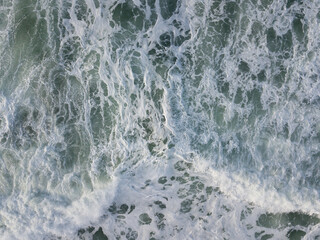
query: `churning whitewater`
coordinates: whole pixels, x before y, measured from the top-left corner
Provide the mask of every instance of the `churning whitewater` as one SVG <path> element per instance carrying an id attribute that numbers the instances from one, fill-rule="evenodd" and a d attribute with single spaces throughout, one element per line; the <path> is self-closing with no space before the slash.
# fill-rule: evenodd
<path id="1" fill-rule="evenodd" d="M 320 239 L 320 0 L 48 0 L 0 0 L 0 239 L 8 240 L 143 239 L 231 239 Z"/>

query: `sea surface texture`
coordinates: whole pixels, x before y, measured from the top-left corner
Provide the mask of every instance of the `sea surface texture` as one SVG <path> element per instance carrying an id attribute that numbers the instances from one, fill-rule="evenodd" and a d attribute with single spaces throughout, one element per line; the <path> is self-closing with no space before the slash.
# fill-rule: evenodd
<path id="1" fill-rule="evenodd" d="M 0 0 L 0 240 L 104 240 L 108 239 L 147 240 L 277 239 L 320 239 L 320 0 Z"/>

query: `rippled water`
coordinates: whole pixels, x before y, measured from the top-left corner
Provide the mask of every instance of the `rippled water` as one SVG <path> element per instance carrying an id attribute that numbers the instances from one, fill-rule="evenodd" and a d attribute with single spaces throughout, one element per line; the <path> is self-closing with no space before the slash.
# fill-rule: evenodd
<path id="1" fill-rule="evenodd" d="M 285 0 L 64 0 L 0 0 L 0 239 L 7 239 L 262 239 L 320 239 L 320 0 Z"/>

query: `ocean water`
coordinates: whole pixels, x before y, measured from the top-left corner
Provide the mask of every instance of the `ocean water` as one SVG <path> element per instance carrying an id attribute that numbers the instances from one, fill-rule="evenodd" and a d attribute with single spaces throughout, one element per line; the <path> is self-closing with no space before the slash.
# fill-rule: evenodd
<path id="1" fill-rule="evenodd" d="M 55 0 L 0 0 L 0 239 L 9 240 L 104 239 L 198 239 L 320 239 L 320 0 Z"/>

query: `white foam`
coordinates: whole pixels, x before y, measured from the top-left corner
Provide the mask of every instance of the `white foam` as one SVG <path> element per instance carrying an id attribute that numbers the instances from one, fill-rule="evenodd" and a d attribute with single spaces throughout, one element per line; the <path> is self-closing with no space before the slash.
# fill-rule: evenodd
<path id="1" fill-rule="evenodd" d="M 53 93 L 55 68 L 51 70 L 46 60 L 42 65 L 30 66 L 12 93 L 0 96 L 0 137 L 11 131 L 17 108 L 22 106 L 30 110 L 29 117 L 21 128 L 31 125 L 38 134 L 31 147 L 15 149 L 11 143 L 0 145 L 2 166 L 0 178 L 4 196 L 0 198 L 0 232 L 2 239 L 41 239 L 48 237 L 76 238 L 78 229 L 90 226 L 101 227 L 110 239 L 117 234 L 137 234 L 139 239 L 151 238 L 150 234 L 167 239 L 189 239 L 254 238 L 256 232 L 263 231 L 277 239 L 285 238 L 290 226 L 270 228 L 257 224 L 260 214 L 271 213 L 303 212 L 320 216 L 319 196 L 315 157 L 320 151 L 316 133 L 320 130 L 319 115 L 319 39 L 318 5 L 314 2 L 294 5 L 288 10 L 283 2 L 275 1 L 266 9 L 244 0 L 240 4 L 237 19 L 232 23 L 224 46 L 219 39 L 219 34 L 224 34 L 216 25 L 227 16 L 225 7 L 232 2 L 224 1 L 214 10 L 210 1 L 180 1 L 178 10 L 168 20 L 161 17 L 160 0 L 155 0 L 155 9 L 138 0 L 129 3 L 125 1 L 100 1 L 97 9 L 93 0 L 86 0 L 88 14 L 81 20 L 77 14 L 77 1 L 73 0 L 67 10 L 71 19 L 62 19 L 63 0 L 53 7 L 46 1 L 38 1 L 41 9 L 45 8 L 50 44 L 55 48 L 56 31 L 60 31 L 58 55 L 51 58 L 60 66 L 63 81 L 59 94 Z M 279 53 L 270 51 L 265 32 L 272 27 L 279 36 L 291 29 L 295 13 L 305 10 L 304 22 L 308 24 L 308 42 L 304 48 L 293 36 L 292 57 L 278 63 Z M 154 24 L 141 30 L 132 26 L 123 28 L 113 20 L 113 11 L 119 3 L 144 12 L 146 20 L 156 11 L 158 17 Z M 67 154 L 63 155 L 68 149 L 77 149 L 75 154 L 87 148 L 69 170 L 63 164 Z M 161 46 L 159 37 L 169 32 L 171 44 L 178 35 L 188 38 L 180 45 Z M 68 109 L 69 114 L 63 126 L 56 124 L 58 118 L 51 108 Z M 111 213 L 109 208 L 113 203 L 136 207 L 123 213 Z M 305 239 L 311 239 L 319 233 L 318 227 L 309 225 L 300 229 L 307 232 Z M 92 121 L 91 115 L 100 108 L 102 126 Z M 276 72 L 280 72 L 279 63 L 287 73 L 280 83 L 275 81 Z M 149 225 L 141 223 L 140 215 L 146 213 L 152 220 Z M 33 124 L 30 116 L 37 107 L 40 118 Z M 56 7 L 59 23 L 55 23 L 52 16 Z M 176 167 L 177 162 L 187 165 L 183 171 Z M 29 139 L 19 132 L 18 137 L 28 143 Z M 157 201 L 165 202 L 166 208 L 158 208 Z M 266 80 L 257 79 L 264 69 Z M 166 177 L 167 182 L 162 185 L 160 177 Z M 71 132 L 75 142 L 67 139 Z M 41 91 L 48 97 L 41 98 Z M 256 23 L 261 27 L 253 30 Z M 50 73 L 46 74 L 43 68 L 47 68 Z M 210 194 L 205 191 L 212 187 Z M 55 98 L 62 102 L 54 103 Z"/>

